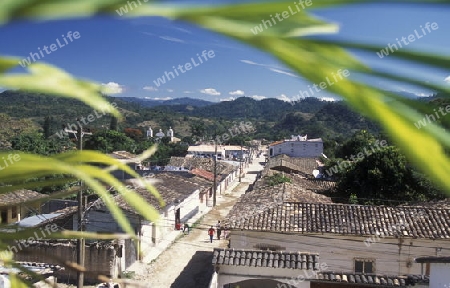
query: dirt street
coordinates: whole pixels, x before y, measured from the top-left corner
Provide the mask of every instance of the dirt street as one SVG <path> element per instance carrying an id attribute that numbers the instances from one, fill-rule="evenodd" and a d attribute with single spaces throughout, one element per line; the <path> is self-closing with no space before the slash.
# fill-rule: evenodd
<path id="1" fill-rule="evenodd" d="M 262 157 L 254 160 L 248 169 L 246 175 L 242 180 L 242 182 L 231 191 L 222 196 L 223 198 L 218 202 L 219 204 L 203 217 L 193 229 L 189 235 L 184 235 L 180 231 L 180 238 L 151 263 L 143 263 L 136 266 L 134 279 L 146 284 L 145 287 L 160 288 L 204 288 L 208 287 L 213 270 L 211 263 L 212 257 L 212 251 L 214 247 L 227 247 L 228 241 L 223 239 L 219 240 L 214 236 L 213 243 L 210 243 L 207 231 L 211 225 L 214 225 L 225 217 L 240 195 L 246 191 L 249 185 L 255 181 L 257 173 L 264 168 L 258 162 L 264 162 L 264 158 Z"/>

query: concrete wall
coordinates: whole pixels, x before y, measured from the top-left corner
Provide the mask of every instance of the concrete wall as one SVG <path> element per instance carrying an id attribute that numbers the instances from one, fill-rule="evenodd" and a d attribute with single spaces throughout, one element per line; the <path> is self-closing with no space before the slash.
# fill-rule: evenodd
<path id="1" fill-rule="evenodd" d="M 64 261 L 77 262 L 76 243 L 72 243 L 68 242 L 64 243 L 50 243 L 41 242 L 30 244 L 26 253 L 24 249 L 15 254 L 15 260 L 20 261 L 46 263 L 60 265 Z M 116 258 L 119 247 L 111 244 L 107 246 L 100 246 L 94 245 L 86 246 L 85 251 L 85 265 L 86 269 L 85 278 L 85 283 L 93 283 L 98 282 L 97 276 L 101 274 L 110 277 L 116 277 L 119 275 L 114 275 L 112 271 L 118 271 L 119 267 L 113 267 L 121 265 L 119 263 L 120 259 Z M 66 267 L 65 270 L 61 270 L 54 275 L 57 277 L 65 280 L 76 280 L 77 272 Z"/>
<path id="2" fill-rule="evenodd" d="M 269 147 L 270 158 L 281 154 L 285 154 L 291 157 L 318 157 L 322 155 L 323 151 L 323 142 L 298 141 L 289 141 L 282 143 Z"/>
<path id="3" fill-rule="evenodd" d="M 218 272 L 217 283 L 217 287 L 228 287 L 227 284 L 239 283 L 239 287 L 280 288 L 310 288 L 310 283 L 307 279 L 316 278 L 315 274 L 311 271 L 296 269 L 279 269 L 263 267 L 232 266 L 232 265 L 221 265 Z"/>
<path id="4" fill-rule="evenodd" d="M 364 243 L 365 237 L 348 236 L 335 234 L 289 234 L 262 232 L 246 231 L 232 231 L 231 236 L 230 247 L 238 249 L 254 249 L 259 245 L 264 244 L 277 245 L 281 247 L 280 249 L 287 251 L 295 251 L 319 253 L 320 261 L 326 263 L 331 271 L 354 272 L 354 263 L 355 259 L 373 259 L 375 262 L 375 273 L 391 275 L 416 274 L 421 274 L 421 265 L 418 263 L 414 263 L 414 258 L 428 256 L 436 256 L 436 252 L 441 248 L 438 256 L 450 256 L 450 240 L 444 240 L 419 239 L 405 238 L 380 238 L 378 242 L 372 243 L 368 246 Z"/>
<path id="5" fill-rule="evenodd" d="M 126 269 L 136 261 L 142 259 L 156 246 L 167 238 L 168 234 L 175 230 L 175 212 L 180 208 L 180 219 L 181 227 L 184 222 L 189 222 L 189 219 L 200 213 L 201 207 L 206 207 L 206 200 L 202 205 L 200 202 L 200 190 L 196 190 L 180 203 L 175 205 L 170 205 L 165 208 L 159 216 L 159 219 L 155 222 L 148 221 L 137 215 L 131 214 L 126 214 L 129 221 L 140 241 L 135 243 L 133 242 L 124 242 L 123 257 L 115 266 L 121 268 L 120 272 Z M 123 233 L 123 231 L 112 216 L 108 210 L 101 208 L 97 210 L 92 209 L 86 216 L 86 230 L 89 231 L 105 233 L 112 233 L 116 232 Z M 74 223 L 76 229 L 77 220 L 75 216 Z M 141 250 L 141 255 L 138 254 Z"/>
<path id="6" fill-rule="evenodd" d="M 450 263 L 431 263 L 430 288 L 450 288 Z"/>

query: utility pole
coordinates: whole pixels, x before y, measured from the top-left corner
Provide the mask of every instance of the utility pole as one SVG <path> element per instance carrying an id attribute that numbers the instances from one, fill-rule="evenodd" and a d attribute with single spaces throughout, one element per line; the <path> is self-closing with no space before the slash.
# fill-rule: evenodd
<path id="1" fill-rule="evenodd" d="M 217 206 L 216 205 L 216 201 L 217 185 L 217 143 L 214 139 L 215 148 L 214 159 L 214 170 L 213 193 L 213 207 Z"/>
<path id="2" fill-rule="evenodd" d="M 80 184 L 80 189 L 77 194 L 78 210 L 77 217 L 78 215 L 78 230 L 81 232 L 85 230 L 85 225 L 83 219 L 84 215 L 83 214 L 84 210 L 83 199 L 83 195 L 82 188 L 83 184 L 80 179 L 79 186 Z M 84 267 L 85 253 L 85 239 L 81 238 L 77 240 L 77 263 L 80 267 Z M 72 133 L 75 135 L 77 142 L 77 149 L 82 152 L 82 142 L 84 134 L 91 135 L 93 134 L 82 131 L 82 127 L 79 123 L 76 131 L 65 128 L 65 132 Z M 84 282 L 84 272 L 78 270 L 77 275 L 77 288 L 83 288 Z M 77 119 L 78 124 L 80 119 Z"/>
<path id="3" fill-rule="evenodd" d="M 242 145 L 241 143 L 241 148 L 240 152 L 241 150 L 240 156 L 240 160 L 239 158 L 240 162 L 239 169 L 240 170 L 239 173 L 239 182 L 241 182 L 242 168 L 242 160 L 243 156 L 242 149 Z"/>
<path id="4" fill-rule="evenodd" d="M 78 200 L 78 227 L 80 232 L 84 231 L 83 214 L 84 207 L 83 202 L 83 197 L 82 186 L 78 192 L 77 202 Z M 84 268 L 85 252 L 85 239 L 80 237 L 77 241 L 77 264 Z M 77 131 L 77 149 L 82 152 L 82 143 L 83 133 L 81 125 L 79 125 Z M 77 288 L 82 288 L 84 284 L 84 273 L 81 271 L 77 271 Z M 83 185 L 82 181 L 79 182 L 80 186 Z"/>

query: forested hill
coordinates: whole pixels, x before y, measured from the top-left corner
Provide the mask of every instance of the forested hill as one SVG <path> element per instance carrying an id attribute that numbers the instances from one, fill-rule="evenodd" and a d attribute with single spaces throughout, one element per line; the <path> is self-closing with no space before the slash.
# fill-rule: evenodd
<path id="1" fill-rule="evenodd" d="M 125 117 L 125 121 L 119 125 L 123 128 L 142 128 L 150 126 L 156 129 L 167 129 L 170 125 L 179 137 L 191 136 L 193 130 L 203 131 L 203 135 L 211 135 L 215 133 L 224 133 L 236 123 L 244 120 L 252 122 L 257 131 L 252 137 L 264 138 L 270 140 L 275 140 L 294 134 L 306 134 L 310 137 L 321 137 L 325 139 L 350 136 L 355 130 L 364 129 L 376 134 L 380 130 L 372 122 L 352 111 L 342 102 L 328 102 L 319 100 L 315 98 L 308 98 L 294 102 L 294 105 L 277 99 L 266 99 L 258 101 L 248 97 L 240 97 L 233 101 L 222 102 L 200 107 L 191 105 L 198 100 L 189 98 L 168 102 L 176 105 L 167 105 L 148 108 L 141 105 L 136 100 L 125 97 L 107 97 L 108 101 L 114 102 Z M 41 128 L 46 117 L 51 117 L 53 129 L 60 129 L 63 124 L 71 123 L 78 117 L 82 116 L 86 117 L 93 113 L 93 109 L 76 100 L 29 93 L 22 91 L 5 91 L 0 94 L 0 112 L 15 120 L 26 120 Z M 109 126 L 110 116 L 106 116 L 89 123 L 87 128 L 96 129 L 104 129 Z M 199 100 L 200 105 L 207 105 L 206 101 Z"/>
<path id="2" fill-rule="evenodd" d="M 313 114 L 319 111 L 327 103 L 316 98 L 307 98 L 300 101 L 294 102 L 294 105 L 277 99 L 271 98 L 260 100 L 255 100 L 249 97 L 240 97 L 233 101 L 226 101 L 208 106 L 190 110 L 188 113 L 194 116 L 203 117 L 223 118 L 228 119 L 241 119 L 245 118 L 250 119 L 260 119 L 270 121 L 276 121 L 282 118 L 286 113 L 293 112 L 300 112 Z"/>

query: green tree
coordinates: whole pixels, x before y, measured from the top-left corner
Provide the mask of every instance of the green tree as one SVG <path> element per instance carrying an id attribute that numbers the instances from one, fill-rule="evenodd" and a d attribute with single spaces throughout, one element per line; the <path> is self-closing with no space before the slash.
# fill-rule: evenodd
<path id="1" fill-rule="evenodd" d="M 90 136 L 88 140 L 85 143 L 85 149 L 93 150 L 97 150 L 106 153 L 110 153 L 114 151 L 127 151 L 131 153 L 135 153 L 138 148 L 134 140 L 126 136 L 124 133 L 112 130 L 103 131 L 97 132 Z"/>
<path id="2" fill-rule="evenodd" d="M 191 124 L 191 132 L 193 139 L 198 140 L 203 138 L 204 136 L 205 138 L 206 128 L 204 123 L 200 121 L 197 121 Z"/>
<path id="3" fill-rule="evenodd" d="M 372 134 L 365 130 L 359 130 L 353 134 L 353 135 L 349 140 L 345 142 L 338 153 L 338 156 L 342 158 L 353 156 L 351 155 L 357 156 L 358 153 L 362 152 L 366 149 L 370 149 L 371 146 L 375 144 L 376 140 L 377 140 Z"/>
<path id="4" fill-rule="evenodd" d="M 291 179 L 288 177 L 280 173 L 276 173 L 274 174 L 266 177 L 266 183 L 270 186 L 275 186 L 279 184 L 286 183 L 291 183 Z"/>
<path id="5" fill-rule="evenodd" d="M 442 198 L 444 195 L 434 188 L 430 189 L 431 186 L 426 184 L 417 172 L 414 171 L 407 161 L 405 156 L 395 147 L 390 146 L 377 150 L 373 153 L 365 156 L 362 160 L 351 162 L 348 168 L 342 171 L 336 187 L 335 196 L 339 197 L 341 201 L 346 202 L 357 200 L 361 204 L 386 204 L 395 205 L 415 201 Z"/>
<path id="6" fill-rule="evenodd" d="M 63 152 L 72 149 L 75 145 L 74 143 L 67 139 L 52 138 L 46 139 L 42 133 L 35 132 L 33 133 L 23 133 L 18 136 L 14 137 L 11 141 L 12 149 L 19 151 L 28 152 L 43 155 L 50 155 Z"/>
<path id="7" fill-rule="evenodd" d="M 109 129 L 114 131 L 118 131 L 118 120 L 115 116 L 111 116 L 110 124 L 110 128 Z"/>
<path id="8" fill-rule="evenodd" d="M 46 116 L 44 122 L 43 127 L 44 135 L 45 139 L 48 139 L 53 133 L 53 129 L 54 120 L 52 116 Z"/>

